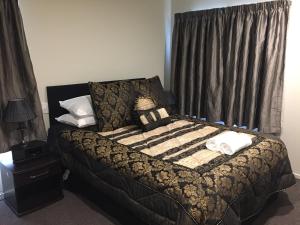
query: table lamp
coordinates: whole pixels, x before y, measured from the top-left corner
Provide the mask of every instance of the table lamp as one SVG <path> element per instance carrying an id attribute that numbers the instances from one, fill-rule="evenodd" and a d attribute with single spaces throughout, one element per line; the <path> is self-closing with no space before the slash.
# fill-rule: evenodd
<path id="1" fill-rule="evenodd" d="M 24 133 L 26 129 L 26 122 L 35 118 L 35 115 L 25 98 L 18 98 L 10 100 L 9 99 L 5 112 L 4 117 L 4 121 L 8 123 L 18 123 L 18 130 L 20 131 L 21 135 L 21 143 L 22 145 L 26 145 L 25 137 Z"/>

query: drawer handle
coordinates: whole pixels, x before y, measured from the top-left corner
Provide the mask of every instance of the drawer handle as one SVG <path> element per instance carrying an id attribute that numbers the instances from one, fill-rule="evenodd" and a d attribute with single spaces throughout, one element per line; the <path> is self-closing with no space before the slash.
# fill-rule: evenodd
<path id="1" fill-rule="evenodd" d="M 31 179 L 35 179 L 46 175 L 50 172 L 49 171 L 45 171 L 45 172 L 35 175 L 31 175 L 30 178 Z"/>

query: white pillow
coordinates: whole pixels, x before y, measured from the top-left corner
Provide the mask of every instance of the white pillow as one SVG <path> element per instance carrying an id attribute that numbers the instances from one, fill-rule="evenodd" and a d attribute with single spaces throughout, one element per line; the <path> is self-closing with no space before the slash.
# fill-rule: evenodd
<path id="1" fill-rule="evenodd" d="M 94 116 L 94 112 L 92 107 L 91 96 L 89 95 L 84 95 L 86 96 L 82 96 L 74 98 L 73 98 L 63 101 L 59 101 L 60 106 L 65 109 L 69 111 L 72 115 L 79 117 Z"/>
<path id="2" fill-rule="evenodd" d="M 56 118 L 55 119 L 59 122 L 70 125 L 75 126 L 79 128 L 87 127 L 88 126 L 94 125 L 96 124 L 96 120 L 94 116 L 90 116 L 78 118 L 74 116 L 71 114 L 65 114 L 61 116 Z"/>

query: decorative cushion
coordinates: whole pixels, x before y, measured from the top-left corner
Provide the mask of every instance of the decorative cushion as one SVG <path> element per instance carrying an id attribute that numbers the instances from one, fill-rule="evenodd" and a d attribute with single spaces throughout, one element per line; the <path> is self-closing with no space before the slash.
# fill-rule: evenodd
<path id="1" fill-rule="evenodd" d="M 158 76 L 154 76 L 154 77 L 148 79 L 148 80 L 150 84 L 150 96 L 156 100 L 158 105 L 160 106 L 164 106 L 164 107 L 168 105 L 168 97 L 166 93 L 163 88 L 162 83 L 161 85 L 160 79 Z"/>
<path id="2" fill-rule="evenodd" d="M 134 91 L 140 95 L 147 96 L 151 96 L 150 93 L 151 92 L 150 83 L 148 79 L 144 79 L 140 80 L 133 80 L 129 82 L 133 85 Z"/>
<path id="3" fill-rule="evenodd" d="M 140 125 L 143 130 L 148 131 L 156 128 L 162 126 L 169 124 L 171 121 L 171 120 L 168 113 L 165 108 L 155 107 L 157 108 L 149 109 L 151 110 L 138 111 L 140 121 Z"/>
<path id="4" fill-rule="evenodd" d="M 154 100 L 150 97 L 146 96 L 140 96 L 136 99 L 135 104 L 135 105 L 134 109 L 138 111 L 139 110 L 148 110 L 156 107 L 157 105 Z"/>
<path id="5" fill-rule="evenodd" d="M 166 109 L 161 107 L 157 107 L 156 103 L 155 102 L 151 97 L 145 96 L 141 96 L 136 99 L 136 100 L 134 109 L 137 115 L 138 120 L 138 124 L 140 125 L 143 130 L 148 131 L 157 128 L 157 127 L 169 124 L 171 121 L 169 115 L 166 110 Z"/>
<path id="6" fill-rule="evenodd" d="M 163 88 L 159 78 L 158 76 L 154 76 L 154 77 L 148 79 L 138 80 L 132 80 L 131 82 L 134 88 L 134 91 L 139 94 L 136 95 L 148 96 L 152 98 L 157 104 L 158 105 L 164 107 L 167 105 L 167 96 L 166 96 Z"/>
<path id="7" fill-rule="evenodd" d="M 132 84 L 128 82 L 119 81 L 117 82 L 107 83 L 89 82 L 90 92 L 95 113 L 98 120 L 99 127 L 99 131 L 110 131 L 128 125 L 131 121 L 131 112 L 133 108 L 134 100 L 134 92 Z"/>

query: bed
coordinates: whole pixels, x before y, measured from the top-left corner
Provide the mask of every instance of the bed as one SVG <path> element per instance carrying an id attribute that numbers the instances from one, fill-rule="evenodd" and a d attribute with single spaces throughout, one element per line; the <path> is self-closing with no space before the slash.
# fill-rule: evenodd
<path id="1" fill-rule="evenodd" d="M 107 132 L 98 132 L 96 127 L 91 127 L 80 129 L 59 124 L 54 118 L 66 112 L 59 107 L 58 101 L 89 94 L 88 84 L 67 85 L 47 87 L 50 123 L 48 142 L 52 151 L 56 151 L 61 155 L 64 166 L 97 190 L 125 207 L 146 224 L 179 225 L 238 225 L 257 214 L 272 195 L 289 187 L 295 183 L 287 153 L 284 143 L 277 138 L 245 130 L 218 125 L 187 117 L 176 115 L 171 116 L 171 123 L 148 132 L 143 132 L 136 125 L 131 125 Z M 253 136 L 253 144 L 231 156 L 210 151 L 205 148 L 205 140 L 227 130 L 232 130 L 249 134 Z"/>

